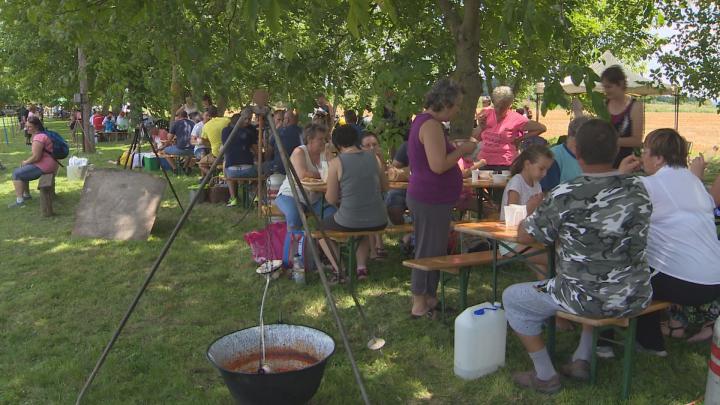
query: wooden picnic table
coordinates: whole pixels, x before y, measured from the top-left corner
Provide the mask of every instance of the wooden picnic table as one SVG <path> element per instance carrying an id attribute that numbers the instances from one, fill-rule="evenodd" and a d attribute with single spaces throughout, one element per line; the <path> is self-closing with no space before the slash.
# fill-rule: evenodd
<path id="1" fill-rule="evenodd" d="M 525 245 L 519 245 L 518 236 L 518 227 L 507 227 L 504 222 L 498 221 L 480 221 L 482 222 L 465 223 L 456 225 L 452 228 L 461 234 L 477 236 L 486 238 L 490 242 L 491 250 L 495 253 L 493 259 L 492 265 L 493 269 L 493 300 L 497 301 L 497 268 L 501 265 L 508 264 L 515 261 L 521 261 L 536 271 L 533 265 L 529 263 L 528 259 L 545 251 L 548 256 L 548 273 L 544 275 L 551 278 L 555 273 L 555 264 L 554 247 L 536 243 L 529 246 Z M 498 246 L 501 246 L 509 251 L 510 256 L 498 256 Z"/>
<path id="2" fill-rule="evenodd" d="M 463 183 L 464 187 L 475 189 L 504 189 L 507 183 L 508 182 L 494 182 L 491 180 L 480 180 L 476 182 L 473 182 L 469 179 L 465 179 Z M 327 182 L 315 181 L 307 179 L 304 179 L 300 182 L 307 191 L 325 192 L 327 188 Z M 408 188 L 409 182 L 407 181 L 389 181 L 389 189 L 400 190 L 405 190 Z"/>
<path id="3" fill-rule="evenodd" d="M 127 139 L 128 135 L 128 131 L 120 131 L 106 132 L 102 131 L 104 132 L 97 132 L 99 142 L 103 142 L 110 141 L 114 136 L 114 141 L 117 142 L 121 136 L 123 139 Z"/>
<path id="4" fill-rule="evenodd" d="M 518 227 L 506 227 L 505 223 L 500 221 L 482 221 L 480 222 L 457 224 L 452 228 L 461 234 L 473 235 L 487 238 L 491 246 L 493 281 L 493 302 L 497 302 L 497 281 L 498 267 L 515 262 L 523 262 L 534 271 L 542 273 L 529 261 L 530 257 L 542 254 L 547 254 L 547 273 L 543 273 L 547 279 L 555 276 L 555 252 L 554 245 L 548 246 L 537 243 L 529 246 L 523 245 L 518 245 Z M 554 337 L 555 333 L 555 318 L 551 317 L 547 324 L 548 340 L 547 346 L 550 353 L 554 353 L 555 345 Z M 499 245 L 510 251 L 507 256 L 500 256 L 498 250 Z"/>
<path id="5" fill-rule="evenodd" d="M 505 223 L 501 221 L 484 221 L 482 222 L 476 222 L 459 224 L 454 227 L 454 230 L 461 233 L 466 234 L 483 237 L 490 239 L 501 240 L 513 243 L 518 243 L 518 227 L 506 227 Z"/>
<path id="6" fill-rule="evenodd" d="M 324 193 L 327 189 L 327 183 L 319 181 L 309 181 L 304 179 L 300 182 L 306 191 L 320 192 Z M 406 190 L 409 183 L 405 182 L 393 181 L 389 182 L 389 189 L 402 190 Z"/>
<path id="7" fill-rule="evenodd" d="M 481 220 L 485 218 L 483 200 L 492 201 L 496 191 L 502 190 L 507 186 L 507 181 L 495 182 L 491 179 L 483 179 L 473 182 L 470 178 L 466 178 L 463 183 L 464 187 L 472 188 L 477 199 L 478 209 L 478 216 Z"/>

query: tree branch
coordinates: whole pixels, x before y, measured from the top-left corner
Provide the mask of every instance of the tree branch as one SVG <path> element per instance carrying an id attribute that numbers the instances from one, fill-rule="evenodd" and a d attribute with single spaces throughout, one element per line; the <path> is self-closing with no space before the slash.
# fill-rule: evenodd
<path id="1" fill-rule="evenodd" d="M 456 10 L 454 6 L 450 0 L 438 0 L 438 4 L 442 12 L 444 18 L 450 30 L 453 37 L 457 37 L 462 23 Z"/>

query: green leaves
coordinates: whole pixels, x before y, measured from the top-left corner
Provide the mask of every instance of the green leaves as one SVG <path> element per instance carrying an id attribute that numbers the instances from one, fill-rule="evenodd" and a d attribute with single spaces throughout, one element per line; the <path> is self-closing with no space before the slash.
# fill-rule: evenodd
<path id="1" fill-rule="evenodd" d="M 370 3 L 366 0 L 349 0 L 349 5 L 350 5 L 347 18 L 347 28 L 355 38 L 360 38 L 360 27 L 366 24 L 369 19 L 369 13 Z"/>

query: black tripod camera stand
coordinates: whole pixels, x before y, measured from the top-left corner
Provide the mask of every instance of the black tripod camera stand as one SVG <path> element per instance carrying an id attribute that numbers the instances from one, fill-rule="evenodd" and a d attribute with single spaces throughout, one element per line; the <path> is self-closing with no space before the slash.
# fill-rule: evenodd
<path id="1" fill-rule="evenodd" d="M 140 154 L 141 145 L 143 141 L 147 141 L 154 155 L 157 160 L 167 182 L 182 212 L 184 212 L 183 206 L 169 177 L 167 172 L 160 162 L 160 158 L 156 147 L 150 138 L 143 122 L 141 121 L 135 129 L 133 135 L 128 151 L 126 160 L 124 165 L 124 169 L 128 169 L 128 163 L 130 163 L 130 168 L 132 169 L 134 159 L 133 154 Z"/>

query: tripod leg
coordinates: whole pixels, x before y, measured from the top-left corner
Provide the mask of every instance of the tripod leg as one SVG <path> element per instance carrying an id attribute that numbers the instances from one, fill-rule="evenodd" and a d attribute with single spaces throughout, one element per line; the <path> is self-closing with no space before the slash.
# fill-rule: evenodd
<path id="1" fill-rule="evenodd" d="M 160 163 L 160 167 L 163 173 L 180 208 L 183 213 L 184 209 L 181 202 L 179 197 L 177 194 L 172 182 L 169 177 L 164 167 Z M 158 159 L 158 163 L 160 162 L 160 158 L 158 152 L 154 144 L 151 139 L 149 143 L 156 158 Z M 141 131 L 144 131 L 144 127 L 141 127 Z"/>
<path id="2" fill-rule="evenodd" d="M 127 169 L 128 165 L 128 162 L 130 162 L 130 166 L 132 170 L 133 153 L 138 143 L 138 131 L 135 131 L 129 147 L 128 149 L 127 158 L 125 161 L 124 165 L 124 169 Z"/>

